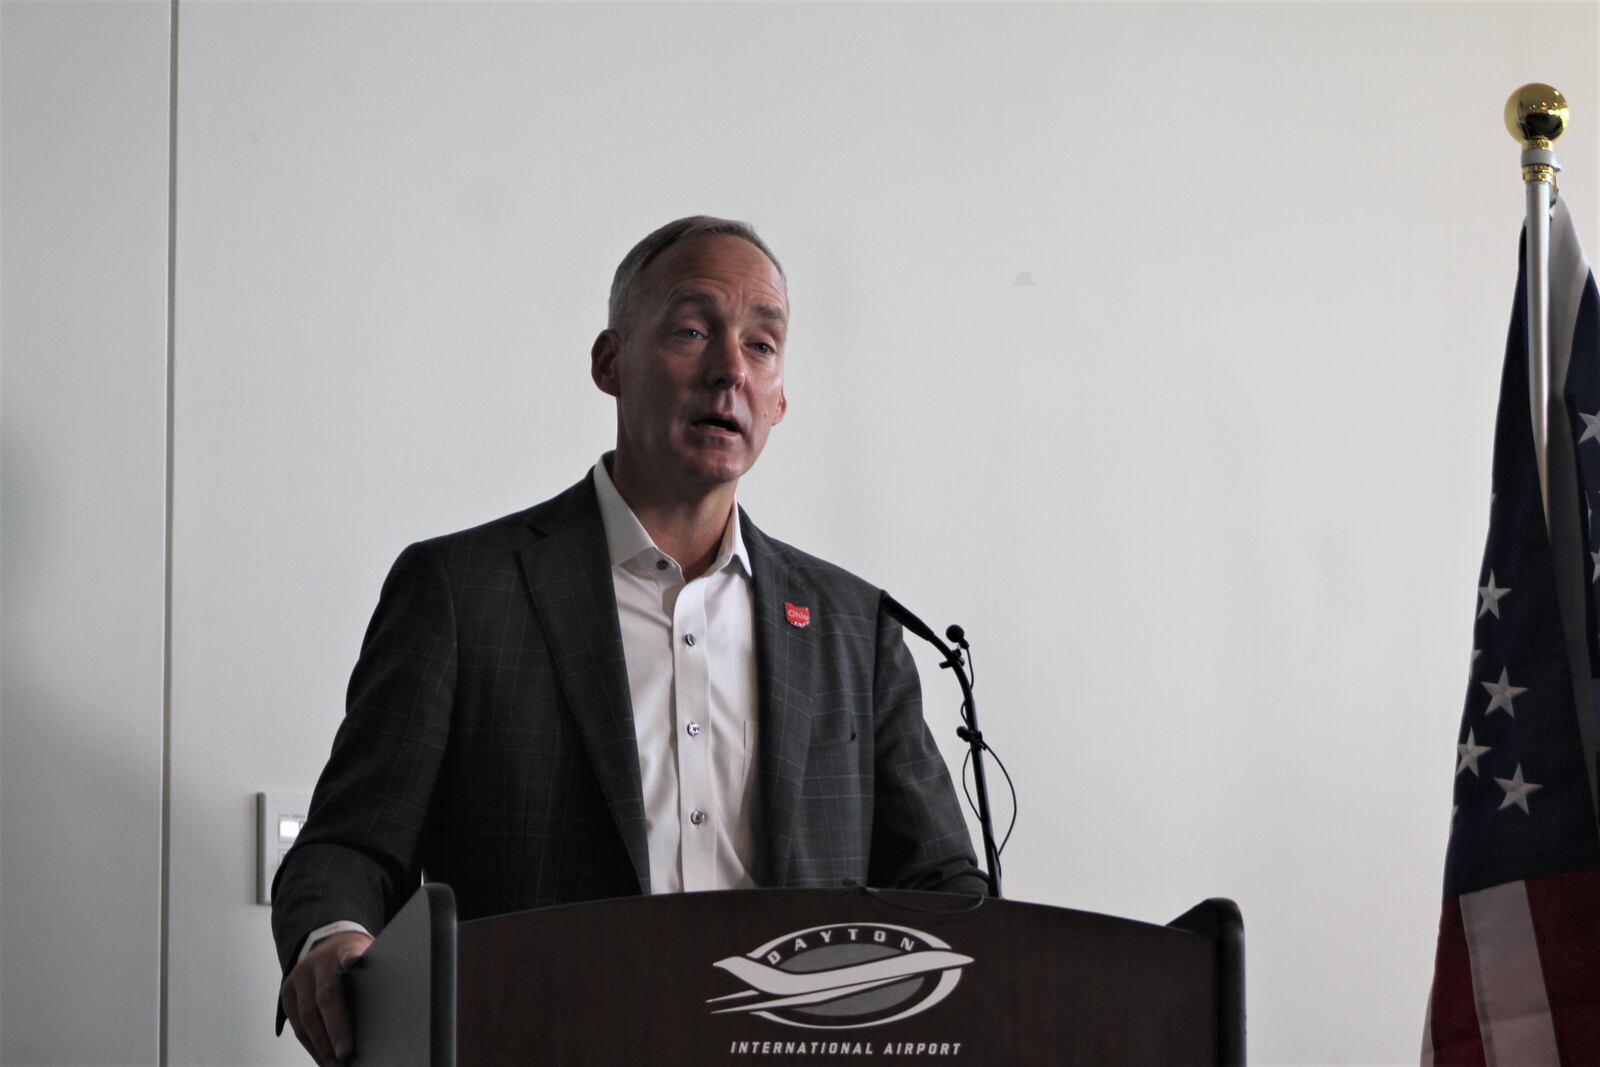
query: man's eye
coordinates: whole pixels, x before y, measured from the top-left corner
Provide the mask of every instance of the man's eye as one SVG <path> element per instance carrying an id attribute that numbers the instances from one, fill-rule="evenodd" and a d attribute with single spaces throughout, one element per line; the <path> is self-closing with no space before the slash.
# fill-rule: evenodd
<path id="1" fill-rule="evenodd" d="M 675 331 L 675 336 L 691 340 L 703 339 L 706 335 L 698 329 L 691 327 L 683 327 Z"/>
<path id="2" fill-rule="evenodd" d="M 758 351 L 764 354 L 772 354 L 776 352 L 776 348 L 773 344 L 766 342 L 753 342 L 753 347 Z"/>

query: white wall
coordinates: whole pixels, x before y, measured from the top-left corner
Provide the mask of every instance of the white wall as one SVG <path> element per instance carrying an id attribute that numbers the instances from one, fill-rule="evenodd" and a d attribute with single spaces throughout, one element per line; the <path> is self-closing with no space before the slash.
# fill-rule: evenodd
<path id="1" fill-rule="evenodd" d="M 164 2 L 90 6 L 7 3 L 0 10 L 0 277 L 0 597 L 0 968 L 0 1061 L 7 1063 L 153 1063 L 159 1055 L 166 416 L 166 318 L 168 218 L 169 8 Z"/>
<path id="2" fill-rule="evenodd" d="M 984 726 L 1018 781 L 1024 810 L 1006 863 L 1010 896 L 1164 922 L 1209 894 L 1239 899 L 1248 928 L 1252 1058 L 1262 1063 L 1414 1060 L 1429 975 L 1475 574 L 1484 532 L 1493 405 L 1513 282 L 1521 180 L 1498 114 L 1511 87 L 1538 78 L 1564 87 L 1581 123 L 1561 144 L 1566 189 L 1590 247 L 1600 250 L 1597 5 L 259 5 L 183 3 L 179 18 L 173 442 L 169 1058 L 174 1064 L 297 1062 L 292 1043 L 269 1036 L 275 972 L 265 910 L 252 904 L 251 793 L 311 787 L 338 720 L 345 679 L 385 568 L 405 542 L 514 510 L 567 486 L 608 443 L 611 414 L 585 373 L 612 266 L 632 242 L 662 220 L 701 209 L 754 220 L 786 261 L 797 315 L 788 364 L 791 412 L 741 496 L 764 528 L 878 580 L 934 622 L 961 621 L 976 643 Z M 6 1059 L 51 1056 L 10 1036 L 21 915 L 10 873 L 48 839 L 10 816 L 18 777 L 65 774 L 67 749 L 38 748 L 13 710 L 15 661 L 70 678 L 22 642 L 13 589 L 13 363 L 11 230 L 6 230 L 6 722 L 3 738 Z M 930 720 L 948 738 L 957 701 L 943 672 L 925 670 Z M 7 7 L 6 210 L 12 210 L 12 7 Z M 110 667 L 73 657 L 82 685 L 114 683 Z M 129 490 L 161 499 L 157 469 L 128 478 Z M 129 612 L 161 603 L 131 575 Z M 77 903 L 34 908 L 63 924 Z"/>

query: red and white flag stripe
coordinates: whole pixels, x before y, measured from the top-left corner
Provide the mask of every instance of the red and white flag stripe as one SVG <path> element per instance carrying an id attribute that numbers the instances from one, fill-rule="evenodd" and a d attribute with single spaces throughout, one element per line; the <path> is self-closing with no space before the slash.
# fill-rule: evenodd
<path id="1" fill-rule="evenodd" d="M 1421 1059 L 1423 1065 L 1480 1065 L 1494 1067 L 1600 1063 L 1600 1004 L 1593 992 L 1600 983 L 1600 872 L 1589 871 L 1496 886 L 1445 902 Z"/>

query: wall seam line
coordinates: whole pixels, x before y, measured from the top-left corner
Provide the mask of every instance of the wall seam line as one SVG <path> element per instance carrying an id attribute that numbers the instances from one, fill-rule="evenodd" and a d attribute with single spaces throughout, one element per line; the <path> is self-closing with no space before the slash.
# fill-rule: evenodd
<path id="1" fill-rule="evenodd" d="M 179 0 L 170 0 L 169 35 L 169 106 L 168 149 L 165 398 L 164 544 L 162 671 L 160 882 L 158 1016 L 158 1063 L 164 1067 L 170 1063 L 170 951 L 172 786 L 171 782 L 173 547 L 174 404 L 176 201 L 177 163 Z"/>

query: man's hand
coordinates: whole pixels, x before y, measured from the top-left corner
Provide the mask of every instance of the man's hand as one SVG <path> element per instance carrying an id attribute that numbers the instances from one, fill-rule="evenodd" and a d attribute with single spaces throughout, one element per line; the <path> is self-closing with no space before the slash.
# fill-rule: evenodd
<path id="1" fill-rule="evenodd" d="M 280 989 L 282 1007 L 298 1039 L 320 1066 L 329 1067 L 347 1061 L 354 1052 L 353 1037 L 343 976 L 371 946 L 374 938 L 361 932 L 345 931 L 332 934 L 317 943 L 286 977 Z"/>

